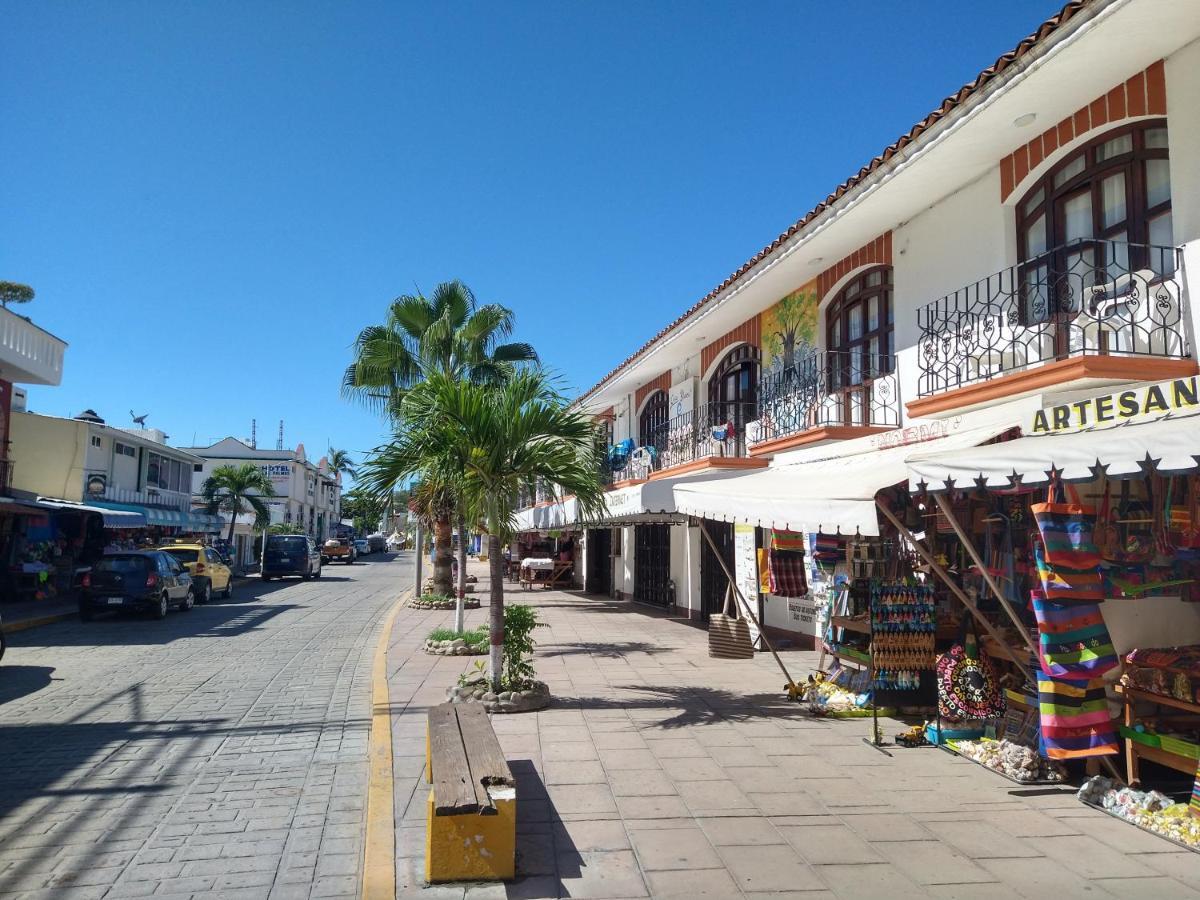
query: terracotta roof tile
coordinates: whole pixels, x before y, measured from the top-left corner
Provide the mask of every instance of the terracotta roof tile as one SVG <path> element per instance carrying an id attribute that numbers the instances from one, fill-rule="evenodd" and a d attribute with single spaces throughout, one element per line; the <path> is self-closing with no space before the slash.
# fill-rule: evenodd
<path id="1" fill-rule="evenodd" d="M 1018 43 L 1014 49 L 1002 55 L 973 80 L 948 97 L 934 110 L 870 161 L 853 176 L 841 184 L 827 197 L 676 319 L 663 328 L 583 395 L 580 399 L 586 399 L 618 375 L 660 339 L 699 311 L 704 305 L 736 282 L 763 259 L 828 209 L 846 193 L 975 93 L 1002 72 L 1096 0 L 1071 0 L 1056 14 L 1041 24 L 1036 31 Z"/>

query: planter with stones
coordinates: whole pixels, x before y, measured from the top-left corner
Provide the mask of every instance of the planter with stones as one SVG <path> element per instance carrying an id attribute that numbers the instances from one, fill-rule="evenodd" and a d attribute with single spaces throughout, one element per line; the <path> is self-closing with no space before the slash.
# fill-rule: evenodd
<path id="1" fill-rule="evenodd" d="M 421 598 L 416 598 L 409 603 L 410 608 L 429 610 L 452 610 L 456 609 L 456 600 L 452 598 L 441 600 L 429 600 Z M 480 599 L 471 597 L 464 597 L 464 609 L 480 609 Z"/>
<path id="2" fill-rule="evenodd" d="M 489 683 L 483 678 L 475 678 L 462 685 L 455 685 L 447 690 L 447 699 L 453 703 L 481 703 L 489 713 L 514 713 L 536 711 L 544 708 L 549 705 L 551 698 L 549 687 L 544 682 L 536 681 L 526 690 L 512 692 L 504 690 L 498 694 L 492 691 Z"/>
<path id="3" fill-rule="evenodd" d="M 488 644 L 470 644 L 461 638 L 457 639 L 436 641 L 428 638 L 424 644 L 424 652 L 434 655 L 455 656 L 472 656 L 487 655 L 489 648 Z"/>

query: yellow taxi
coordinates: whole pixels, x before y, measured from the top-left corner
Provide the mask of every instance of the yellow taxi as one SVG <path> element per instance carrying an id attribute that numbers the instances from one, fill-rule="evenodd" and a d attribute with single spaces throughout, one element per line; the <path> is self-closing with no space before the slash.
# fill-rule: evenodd
<path id="1" fill-rule="evenodd" d="M 223 598 L 231 598 L 233 591 L 233 578 L 231 569 L 214 549 L 196 543 L 177 543 L 161 546 L 160 550 L 171 555 L 188 570 L 194 583 L 196 603 L 207 603 L 216 592 Z"/>

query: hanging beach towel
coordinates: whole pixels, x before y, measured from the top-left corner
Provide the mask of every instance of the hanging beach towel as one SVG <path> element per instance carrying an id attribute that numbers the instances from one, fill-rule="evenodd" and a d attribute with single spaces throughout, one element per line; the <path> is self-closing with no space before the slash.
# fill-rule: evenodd
<path id="1" fill-rule="evenodd" d="M 723 612 L 709 614 L 709 656 L 713 658 L 728 659 L 751 659 L 755 655 L 747 621 L 743 618 L 736 617 L 730 614 L 734 602 L 732 585 L 728 585 L 726 591 Z"/>
<path id="2" fill-rule="evenodd" d="M 802 597 L 808 594 L 806 563 L 804 555 L 793 551 L 770 549 L 768 553 L 768 562 L 770 594 L 786 597 Z"/>
<path id="3" fill-rule="evenodd" d="M 1035 562 L 1043 593 L 1047 599 L 1065 602 L 1095 602 L 1105 599 L 1103 580 L 1098 567 L 1082 570 L 1077 570 L 1061 566 L 1051 565 L 1045 558 L 1043 547 L 1038 543 L 1035 547 Z"/>
<path id="4" fill-rule="evenodd" d="M 965 618 L 958 642 L 937 659 L 937 684 L 939 711 L 942 717 L 953 721 L 998 719 L 1004 716 L 1006 709 L 1005 695 L 1000 687 L 990 660 L 977 648 L 977 639 L 969 618 Z"/>
<path id="5" fill-rule="evenodd" d="M 1093 540 L 1096 518 L 1095 508 L 1082 503 L 1074 486 L 1068 484 L 1065 489 L 1070 501 L 1063 498 L 1064 486 L 1055 478 L 1048 487 L 1047 502 L 1032 504 L 1030 508 L 1041 535 L 1045 558 L 1050 564 L 1076 570 L 1084 570 L 1098 566 L 1102 559 Z"/>
<path id="6" fill-rule="evenodd" d="M 1074 681 L 1052 678 L 1039 670 L 1035 672 L 1038 686 L 1042 754 L 1050 759 L 1068 759 L 1115 754 L 1119 752 L 1118 740 L 1108 708 L 1103 681 Z"/>
<path id="7" fill-rule="evenodd" d="M 1046 675 L 1059 678 L 1086 679 L 1096 678 L 1120 664 L 1098 604 L 1077 602 L 1063 603 L 1047 599 L 1040 591 L 1033 591 L 1031 597 L 1039 632 L 1038 656 L 1041 669 Z"/>

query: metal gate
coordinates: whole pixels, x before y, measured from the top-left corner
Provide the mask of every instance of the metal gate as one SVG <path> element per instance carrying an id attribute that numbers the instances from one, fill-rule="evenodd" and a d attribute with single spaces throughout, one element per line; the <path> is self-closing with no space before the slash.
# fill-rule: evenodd
<path id="1" fill-rule="evenodd" d="M 635 526 L 634 591 L 634 600 L 666 608 L 674 603 L 670 582 L 670 526 L 661 524 Z"/>
<path id="2" fill-rule="evenodd" d="M 710 545 L 702 533 L 701 540 L 700 575 L 701 607 L 701 617 L 706 622 L 710 614 L 722 612 L 728 583 L 728 579 Z M 702 526 L 718 548 L 730 572 L 734 571 L 734 533 L 732 524 L 704 520 Z"/>
<path id="3" fill-rule="evenodd" d="M 585 580 L 585 592 L 592 594 L 610 595 L 612 587 L 612 563 L 611 554 L 612 530 L 608 528 L 589 529 L 587 533 L 587 562 Z"/>

